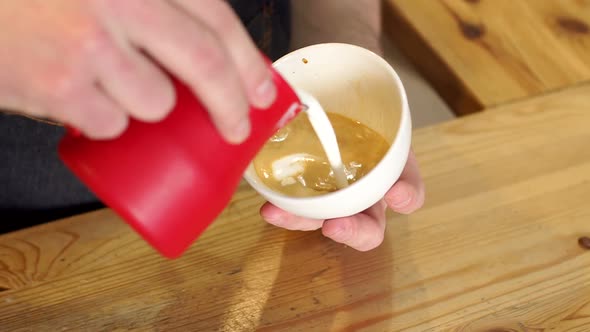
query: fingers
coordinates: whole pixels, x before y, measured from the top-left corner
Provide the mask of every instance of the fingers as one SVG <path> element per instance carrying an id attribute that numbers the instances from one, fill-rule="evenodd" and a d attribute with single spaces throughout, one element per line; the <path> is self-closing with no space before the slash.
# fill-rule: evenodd
<path id="1" fill-rule="evenodd" d="M 317 220 L 304 218 L 296 216 L 284 211 L 273 205 L 269 203 L 267 203 L 261 207 L 261 216 L 269 223 L 278 227 L 284 228 L 290 230 L 309 231 L 316 230 L 322 227 L 323 220 Z"/>
<path id="2" fill-rule="evenodd" d="M 386 205 L 384 201 L 380 201 L 372 207 L 365 211 L 354 216 L 343 218 L 327 220 L 326 221 L 303 218 L 290 214 L 267 202 L 261 209 L 261 214 L 264 219 L 271 224 L 288 230 L 311 231 L 322 228 L 322 233 L 327 237 L 335 241 L 349 246 L 360 251 L 368 251 L 374 249 L 383 242 L 386 223 L 385 213 Z"/>
<path id="3" fill-rule="evenodd" d="M 169 79 L 163 72 L 131 46 L 124 42 L 118 47 L 114 44 L 97 58 L 94 64 L 98 81 L 108 95 L 114 99 L 134 118 L 145 121 L 158 121 L 164 118 L 171 110 L 174 105 L 175 99 L 174 89 Z"/>
<path id="4" fill-rule="evenodd" d="M 180 6 L 188 11 L 191 15 L 200 20 L 206 25 L 212 29 L 226 47 L 234 63 L 235 63 L 242 82 L 245 86 L 246 92 L 251 104 L 259 108 L 266 108 L 274 102 L 277 92 L 276 87 L 272 79 L 271 72 L 261 56 L 259 51 L 251 39 L 244 26 L 240 23 L 239 19 L 226 1 L 212 0 L 204 0 L 200 1 L 188 0 L 175 0 Z M 207 11 L 202 9 L 207 7 Z"/>
<path id="5" fill-rule="evenodd" d="M 399 179 L 389 191 L 385 194 L 385 200 L 390 208 L 398 213 L 409 214 L 417 210 L 424 204 L 425 196 L 425 190 L 416 159 L 412 151 L 411 152 L 406 165 Z"/>
<path id="6" fill-rule="evenodd" d="M 57 119 L 71 126 L 84 132 L 87 137 L 94 139 L 108 139 L 116 137 L 124 131 L 128 123 L 128 118 L 123 109 L 115 102 L 107 96 L 97 86 L 88 85 L 88 89 L 81 89 L 77 91 L 77 95 L 64 101 L 64 103 L 58 105 L 53 113 L 57 115 Z"/>
<path id="7" fill-rule="evenodd" d="M 377 247 L 383 242 L 386 224 L 386 218 L 385 213 L 386 203 L 382 200 L 364 212 L 350 217 L 328 220 L 324 222 L 322 231 L 325 236 L 339 243 L 345 244 L 359 251 L 368 251 Z"/>
<path id="8" fill-rule="evenodd" d="M 222 135 L 230 142 L 239 143 L 249 135 L 250 131 L 248 100 L 235 64 L 224 46 L 213 32 L 202 23 L 164 1 L 129 1 L 118 2 L 120 21 L 132 42 L 150 54 L 173 74 L 189 85 L 210 113 L 212 120 Z"/>

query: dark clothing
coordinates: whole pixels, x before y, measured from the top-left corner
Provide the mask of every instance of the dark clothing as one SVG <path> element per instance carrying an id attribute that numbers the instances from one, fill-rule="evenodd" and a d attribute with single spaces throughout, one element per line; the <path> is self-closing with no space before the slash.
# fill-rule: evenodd
<path id="1" fill-rule="evenodd" d="M 62 127 L 33 120 L 25 117 L 0 113 L 0 233 L 10 231 L 88 211 L 102 207 L 101 203 L 65 167 L 57 157 L 57 145 L 64 132 Z M 230 0 L 231 4 L 261 50 L 274 60 L 287 52 L 289 39 L 289 0 Z"/>
<path id="2" fill-rule="evenodd" d="M 261 50 L 274 61 L 287 53 L 289 47 L 290 35 L 290 11 L 289 0 L 229 0 L 231 4 L 248 30 L 253 39 Z"/>

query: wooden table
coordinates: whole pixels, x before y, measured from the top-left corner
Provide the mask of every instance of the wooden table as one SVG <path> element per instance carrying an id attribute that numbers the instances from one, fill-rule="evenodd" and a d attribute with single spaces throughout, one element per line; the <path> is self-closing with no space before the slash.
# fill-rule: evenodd
<path id="1" fill-rule="evenodd" d="M 590 0 L 385 0 L 386 27 L 389 34 L 406 54 L 432 83 L 457 114 L 466 114 L 590 81 Z"/>
<path id="2" fill-rule="evenodd" d="M 135 329 L 159 331 L 482 331 L 590 331 L 590 244 L 581 245 L 579 239 L 590 234 L 590 84 L 581 86 L 494 109 L 448 123 L 415 131 L 414 146 L 424 174 L 428 194 L 426 207 L 411 216 L 391 215 L 384 245 L 373 251 L 362 254 L 323 238 L 320 233 L 289 232 L 264 224 L 257 214 L 263 200 L 244 184 L 224 214 L 181 259 L 170 261 L 161 258 L 108 209 L 6 235 L 0 236 L 0 331 L 119 331 Z"/>

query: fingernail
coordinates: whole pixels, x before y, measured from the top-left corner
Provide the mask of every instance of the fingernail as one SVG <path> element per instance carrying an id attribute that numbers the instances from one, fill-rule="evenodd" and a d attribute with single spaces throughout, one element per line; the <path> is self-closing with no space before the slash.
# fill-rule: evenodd
<path id="1" fill-rule="evenodd" d="M 256 90 L 256 100 L 255 105 L 259 108 L 265 109 L 272 105 L 275 100 L 277 93 L 277 89 L 272 78 L 269 78 L 263 82 Z"/>
<path id="2" fill-rule="evenodd" d="M 240 122 L 234 129 L 231 133 L 231 138 L 230 138 L 233 143 L 241 143 L 248 138 L 249 135 L 251 130 L 250 121 L 246 119 Z"/>
<path id="3" fill-rule="evenodd" d="M 396 208 L 403 208 L 407 206 L 408 206 L 411 201 L 412 197 L 411 193 L 407 190 L 403 190 L 390 197 L 389 199 L 389 203 L 391 207 Z"/>

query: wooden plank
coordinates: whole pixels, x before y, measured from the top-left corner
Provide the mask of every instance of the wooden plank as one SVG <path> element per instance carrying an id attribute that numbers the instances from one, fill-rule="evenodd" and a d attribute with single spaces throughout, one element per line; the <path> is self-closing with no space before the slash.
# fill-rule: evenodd
<path id="1" fill-rule="evenodd" d="M 590 331 L 590 251 L 579 245 L 578 238 L 590 235 L 590 129 L 590 84 L 416 131 L 414 143 L 429 192 L 425 208 L 410 216 L 391 215 L 384 245 L 369 253 L 359 253 L 323 238 L 320 233 L 289 232 L 263 224 L 257 212 L 262 200 L 243 184 L 225 213 L 181 259 L 169 261 L 158 256 L 107 209 L 0 237 L 0 331 L 118 331 L 134 329 L 161 331 L 480 331 Z"/>
<path id="2" fill-rule="evenodd" d="M 432 83 L 441 95 L 458 114 L 465 114 L 584 82 L 590 80 L 590 0 L 581 0 L 386 0 L 384 21 L 387 32 Z"/>

